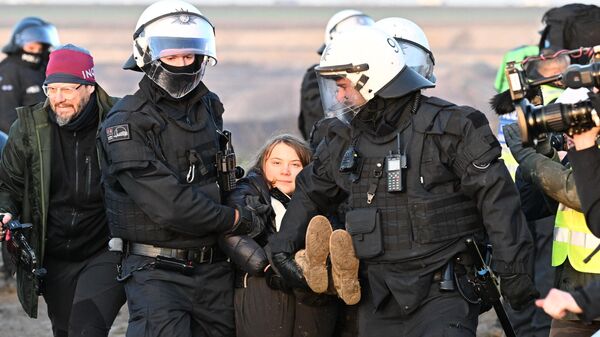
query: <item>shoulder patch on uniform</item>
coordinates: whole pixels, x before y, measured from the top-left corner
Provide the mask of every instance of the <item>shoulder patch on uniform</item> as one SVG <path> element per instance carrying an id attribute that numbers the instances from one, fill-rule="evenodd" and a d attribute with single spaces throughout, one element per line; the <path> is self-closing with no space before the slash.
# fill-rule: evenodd
<path id="1" fill-rule="evenodd" d="M 129 128 L 129 124 L 122 124 L 113 126 L 106 128 L 106 132 L 107 140 L 109 144 L 114 142 L 126 140 L 130 140 L 131 138 Z"/>
<path id="2" fill-rule="evenodd" d="M 477 129 L 485 125 L 489 124 L 488 120 L 484 114 L 478 111 L 474 111 L 466 116 L 473 124 L 476 130 Z"/>

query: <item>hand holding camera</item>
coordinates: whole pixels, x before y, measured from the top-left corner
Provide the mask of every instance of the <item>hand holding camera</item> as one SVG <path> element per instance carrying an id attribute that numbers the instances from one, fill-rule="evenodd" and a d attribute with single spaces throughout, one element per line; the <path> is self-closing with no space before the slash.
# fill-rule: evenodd
<path id="1" fill-rule="evenodd" d="M 2 223 L 0 227 L 0 241 L 6 241 L 10 240 L 10 231 L 6 226 L 12 219 L 12 214 L 8 213 L 0 213 L 0 220 Z"/>
<path id="2" fill-rule="evenodd" d="M 600 45 L 592 48 L 585 48 L 568 52 L 585 52 L 591 55 L 591 63 L 585 66 L 577 65 L 571 65 L 562 74 L 540 79 L 528 79 L 525 72 L 516 68 L 514 62 L 507 65 L 506 73 L 510 86 L 509 92 L 513 102 L 513 106 L 517 113 L 522 143 L 531 144 L 542 134 L 554 132 L 560 133 L 564 132 L 572 136 L 586 131 L 600 125 L 600 116 L 598 116 L 598 109 L 600 98 L 595 94 L 590 93 L 589 99 L 570 104 L 556 103 L 543 106 L 537 106 L 530 103 L 531 93 L 538 89 L 541 85 L 551 83 L 560 80 L 567 87 L 573 89 L 586 88 L 590 90 L 594 88 L 600 88 Z M 497 113 L 502 114 L 509 113 L 513 110 L 505 107 L 504 101 L 507 96 L 505 92 L 493 98 L 492 103 Z"/>

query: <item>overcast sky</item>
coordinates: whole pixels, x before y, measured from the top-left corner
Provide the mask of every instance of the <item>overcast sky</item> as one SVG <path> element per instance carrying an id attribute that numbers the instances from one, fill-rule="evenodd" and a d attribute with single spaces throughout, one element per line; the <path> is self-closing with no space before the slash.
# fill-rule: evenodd
<path id="1" fill-rule="evenodd" d="M 203 0 L 197 1 L 191 0 L 192 3 L 202 5 L 284 5 L 337 6 L 375 5 L 402 6 L 423 6 L 427 5 L 434 6 L 440 5 L 457 6 L 539 6 L 547 7 L 558 6 L 575 2 L 564 0 L 487 0 L 483 1 L 471 0 Z M 99 5 L 100 4 L 147 4 L 155 1 L 149 0 L 0 0 L 0 4 L 12 4 L 16 5 L 29 4 L 55 4 L 59 3 Z M 593 4 L 597 4 L 598 0 L 593 1 L 576 1 L 580 3 Z"/>

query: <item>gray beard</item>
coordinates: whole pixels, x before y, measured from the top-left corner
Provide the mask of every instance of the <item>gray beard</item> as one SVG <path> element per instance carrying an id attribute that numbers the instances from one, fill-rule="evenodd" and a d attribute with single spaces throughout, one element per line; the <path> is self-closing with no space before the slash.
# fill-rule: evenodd
<path id="1" fill-rule="evenodd" d="M 56 120 L 57 124 L 61 127 L 69 123 L 72 119 L 73 118 L 63 118 L 56 116 Z"/>

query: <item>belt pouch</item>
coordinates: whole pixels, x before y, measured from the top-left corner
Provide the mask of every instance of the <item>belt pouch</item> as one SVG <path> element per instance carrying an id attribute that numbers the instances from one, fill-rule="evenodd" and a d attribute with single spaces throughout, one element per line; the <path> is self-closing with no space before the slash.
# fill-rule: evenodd
<path id="1" fill-rule="evenodd" d="M 359 208 L 347 212 L 346 217 L 346 228 L 350 235 L 351 235 L 356 254 L 359 259 L 366 259 L 378 256 L 384 253 L 382 228 L 381 223 L 381 214 L 377 208 Z"/>

